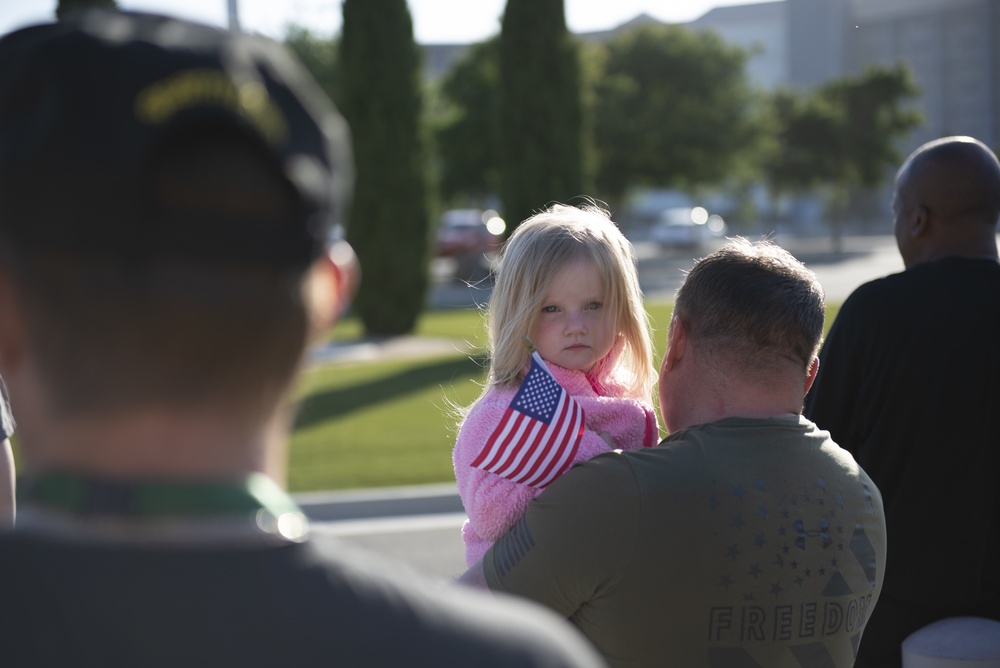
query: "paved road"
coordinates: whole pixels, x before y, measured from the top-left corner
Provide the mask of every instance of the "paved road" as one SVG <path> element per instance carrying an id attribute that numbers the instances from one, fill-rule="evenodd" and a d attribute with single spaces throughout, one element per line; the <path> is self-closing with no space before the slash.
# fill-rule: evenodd
<path id="1" fill-rule="evenodd" d="M 464 549 L 459 530 L 466 517 L 454 484 L 432 485 L 349 491 L 311 493 L 296 495 L 296 499 L 310 519 L 314 531 L 333 535 L 397 561 L 442 583 L 449 582 L 465 570 Z"/>
<path id="2" fill-rule="evenodd" d="M 309 494 L 296 497 L 313 521 L 314 531 L 332 534 L 398 561 L 442 583 L 448 582 L 464 570 L 464 552 L 459 529 L 465 517 L 454 484 L 420 487 Z M 844 239 L 843 252 L 833 253 L 828 239 L 792 240 L 776 239 L 817 273 L 830 301 L 843 301 L 860 283 L 903 269 L 892 236 L 852 237 Z M 648 298 L 670 300 L 687 270 L 693 265 L 694 253 L 666 252 L 649 243 L 638 243 L 640 281 Z M 469 307 L 488 299 L 489 287 L 485 282 L 472 286 L 447 278 L 448 265 L 439 263 L 432 301 L 435 305 Z"/>

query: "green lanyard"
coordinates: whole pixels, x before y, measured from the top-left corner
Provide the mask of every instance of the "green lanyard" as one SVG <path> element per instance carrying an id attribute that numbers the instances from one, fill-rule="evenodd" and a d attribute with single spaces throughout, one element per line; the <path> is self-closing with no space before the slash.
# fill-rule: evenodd
<path id="1" fill-rule="evenodd" d="M 194 518 L 212 516 L 240 515 L 266 509 L 275 516 L 300 512 L 295 503 L 267 475 L 256 473 L 235 481 L 189 482 L 140 481 L 126 482 L 90 478 L 65 472 L 51 472 L 32 477 L 20 482 L 18 486 L 18 502 L 74 514 L 117 516 L 138 518 L 177 517 Z"/>

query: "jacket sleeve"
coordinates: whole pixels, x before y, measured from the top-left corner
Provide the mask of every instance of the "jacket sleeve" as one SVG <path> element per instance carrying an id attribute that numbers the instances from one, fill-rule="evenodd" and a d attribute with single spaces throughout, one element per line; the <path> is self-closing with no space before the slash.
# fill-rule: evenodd
<path id="1" fill-rule="evenodd" d="M 471 466 L 502 418 L 513 396 L 513 392 L 499 390 L 486 395 L 472 409 L 461 426 L 453 454 L 453 462 L 459 493 L 472 528 L 479 537 L 492 542 L 496 540 L 524 514 L 529 504 L 542 490 L 515 482 L 495 474 Z M 612 449 L 597 433 L 585 430 L 573 460 L 574 464 Z"/>

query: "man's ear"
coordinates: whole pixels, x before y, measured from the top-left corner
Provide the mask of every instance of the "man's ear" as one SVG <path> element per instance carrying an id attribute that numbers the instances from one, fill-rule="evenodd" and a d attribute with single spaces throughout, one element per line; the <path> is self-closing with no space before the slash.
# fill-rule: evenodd
<path id="1" fill-rule="evenodd" d="M 360 268 L 353 250 L 345 242 L 340 242 L 316 260 L 309 269 L 305 288 L 311 323 L 310 338 L 314 340 L 332 328 L 347 309 L 360 281 Z"/>
<path id="2" fill-rule="evenodd" d="M 806 379 L 804 385 L 804 389 L 803 396 L 807 395 L 811 388 L 817 376 L 820 362 L 818 357 L 813 357 L 808 369 Z"/>
<path id="3" fill-rule="evenodd" d="M 671 322 L 667 342 L 667 349 L 664 357 L 663 366 L 666 370 L 673 370 L 677 363 L 683 358 L 687 351 L 688 339 L 688 333 L 686 325 L 679 317 L 674 316 Z"/>
<path id="4" fill-rule="evenodd" d="M 910 237 L 917 238 L 925 236 L 930 232 L 930 226 L 931 222 L 928 208 L 923 205 L 917 205 L 914 210 L 913 220 L 909 230 Z"/>

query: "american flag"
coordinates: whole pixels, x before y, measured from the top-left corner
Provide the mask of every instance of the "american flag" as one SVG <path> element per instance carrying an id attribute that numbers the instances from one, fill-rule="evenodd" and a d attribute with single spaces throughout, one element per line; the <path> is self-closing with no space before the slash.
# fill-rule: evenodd
<path id="1" fill-rule="evenodd" d="M 533 352 L 529 371 L 498 425 L 471 466 L 500 475 L 515 482 L 541 489 L 547 486 L 570 466 L 577 451 L 584 429 L 584 410 L 556 381 L 537 352 Z"/>

